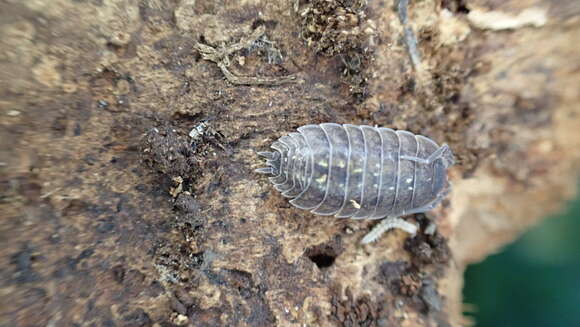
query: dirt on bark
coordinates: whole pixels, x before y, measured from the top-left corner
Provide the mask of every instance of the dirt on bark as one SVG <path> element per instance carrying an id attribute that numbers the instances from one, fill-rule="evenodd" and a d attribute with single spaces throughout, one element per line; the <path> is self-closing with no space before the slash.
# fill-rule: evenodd
<path id="1" fill-rule="evenodd" d="M 580 7 L 574 0 L 474 1 L 268 1 L 52 0 L 0 2 L 0 282 L 0 326 L 454 326 L 468 323 L 462 315 L 462 274 L 466 266 L 493 253 L 574 196 L 580 161 L 580 19 Z M 412 238 L 400 231 L 390 232 L 374 244 L 361 246 L 359 240 L 374 223 L 317 216 L 293 207 L 253 170 L 263 165 L 255 152 L 266 150 L 275 139 L 303 125 L 326 122 L 376 125 L 408 130 L 450 145 L 459 161 L 449 172 L 454 191 L 434 212 L 408 217 L 425 229 L 435 221 L 437 232 Z"/>

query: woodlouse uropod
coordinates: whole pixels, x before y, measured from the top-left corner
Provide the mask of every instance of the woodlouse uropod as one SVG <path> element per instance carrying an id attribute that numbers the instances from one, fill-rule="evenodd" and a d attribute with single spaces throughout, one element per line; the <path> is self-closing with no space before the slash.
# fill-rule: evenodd
<path id="1" fill-rule="evenodd" d="M 400 228 L 412 234 L 416 233 L 418 227 L 398 217 L 430 210 L 440 203 L 450 189 L 446 171 L 454 162 L 453 154 L 446 144 L 439 146 L 429 138 L 406 131 L 386 128 L 345 124 L 324 123 L 319 125 L 307 125 L 299 127 L 297 131 L 281 137 L 271 145 L 273 152 L 258 152 L 259 156 L 266 157 L 268 167 L 260 168 L 256 172 L 274 175 L 269 179 L 283 196 L 291 198 L 290 203 L 296 207 L 307 210 L 319 215 L 334 215 L 339 218 L 368 219 L 384 219 L 363 238 L 362 243 L 374 242 L 384 232 L 393 228 Z"/>

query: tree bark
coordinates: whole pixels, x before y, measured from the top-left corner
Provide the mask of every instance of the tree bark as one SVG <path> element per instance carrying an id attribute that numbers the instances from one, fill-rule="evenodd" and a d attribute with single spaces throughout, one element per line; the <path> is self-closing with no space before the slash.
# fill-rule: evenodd
<path id="1" fill-rule="evenodd" d="M 153 326 L 456 326 L 469 323 L 462 315 L 462 275 L 466 266 L 494 253 L 575 195 L 580 159 L 580 7 L 575 0 L 440 1 L 238 1 L 66 1 L 0 2 L 0 156 L 0 326 L 62 325 Z M 376 125 L 408 130 L 450 145 L 459 161 L 449 172 L 454 189 L 441 206 L 426 215 L 407 217 L 422 227 L 416 238 L 399 231 L 386 233 L 377 243 L 362 246 L 358 243 L 374 222 L 321 217 L 292 207 L 255 169 L 262 165 L 255 152 L 266 150 L 274 140 L 302 125 L 326 122 Z M 432 221 L 438 226 L 433 235 L 423 233 Z"/>

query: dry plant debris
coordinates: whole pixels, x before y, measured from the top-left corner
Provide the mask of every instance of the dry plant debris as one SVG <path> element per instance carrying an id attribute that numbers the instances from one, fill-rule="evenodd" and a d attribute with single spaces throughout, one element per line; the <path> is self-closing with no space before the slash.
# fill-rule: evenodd
<path id="1" fill-rule="evenodd" d="M 296 75 L 291 75 L 280 77 L 252 76 L 240 76 L 235 74 L 229 70 L 230 62 L 229 56 L 238 51 L 251 48 L 256 42 L 263 42 L 262 36 L 265 34 L 265 28 L 262 24 L 254 30 L 249 36 L 243 38 L 237 43 L 235 43 L 226 47 L 214 47 L 201 43 L 197 43 L 195 47 L 199 52 L 203 59 L 211 61 L 216 63 L 228 81 L 234 84 L 241 85 L 279 85 L 289 83 L 296 81 Z"/>

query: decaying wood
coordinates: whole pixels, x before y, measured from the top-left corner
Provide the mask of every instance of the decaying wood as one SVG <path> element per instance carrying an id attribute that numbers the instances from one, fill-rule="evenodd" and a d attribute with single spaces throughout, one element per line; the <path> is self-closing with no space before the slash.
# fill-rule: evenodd
<path id="1" fill-rule="evenodd" d="M 231 326 L 426 326 L 463 324 L 461 290 L 464 267 L 493 253 L 574 196 L 580 158 L 580 50 L 580 8 L 576 1 L 410 1 L 403 21 L 399 1 L 157 1 L 3 1 L 0 9 L 0 325 Z M 407 217 L 422 227 L 414 238 L 395 230 L 371 245 L 358 244 L 373 222 L 320 217 L 292 208 L 255 170 L 261 163 L 255 152 L 265 150 L 273 140 L 301 125 L 331 122 L 387 126 L 426 135 L 453 148 L 459 163 L 449 171 L 454 190 L 442 206 L 427 215 Z M 415 38 L 418 56 L 409 55 L 410 32 Z M 298 75 L 291 83 L 277 83 Z"/>

